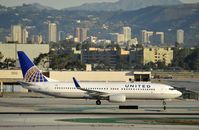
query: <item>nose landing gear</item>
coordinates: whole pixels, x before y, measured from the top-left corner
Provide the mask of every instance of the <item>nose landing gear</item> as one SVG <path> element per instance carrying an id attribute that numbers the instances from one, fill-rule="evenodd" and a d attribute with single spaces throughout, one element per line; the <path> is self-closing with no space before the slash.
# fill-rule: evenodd
<path id="1" fill-rule="evenodd" d="M 164 99 L 162 103 L 163 105 L 163 109 L 166 110 L 166 101 Z"/>
<path id="2" fill-rule="evenodd" d="M 97 100 L 96 103 L 96 105 L 101 105 L 101 101 L 99 100 Z"/>

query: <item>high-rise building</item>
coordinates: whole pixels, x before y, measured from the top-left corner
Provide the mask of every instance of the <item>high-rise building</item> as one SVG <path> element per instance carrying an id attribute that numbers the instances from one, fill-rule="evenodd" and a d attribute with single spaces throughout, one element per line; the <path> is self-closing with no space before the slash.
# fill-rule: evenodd
<path id="1" fill-rule="evenodd" d="M 6 43 L 11 42 L 12 42 L 12 38 L 9 34 L 9 36 L 6 36 L 5 39 Z"/>
<path id="2" fill-rule="evenodd" d="M 124 41 L 124 34 L 115 33 L 111 33 L 111 40 L 119 44 L 123 43 Z"/>
<path id="3" fill-rule="evenodd" d="M 75 43 L 76 42 L 80 42 L 80 36 L 81 38 L 80 29 L 78 26 L 76 29 L 76 35 L 75 33 L 76 37 Z"/>
<path id="4" fill-rule="evenodd" d="M 124 41 L 125 42 L 129 42 L 127 41 L 131 40 L 131 28 L 129 27 L 123 27 Z"/>
<path id="5" fill-rule="evenodd" d="M 57 27 L 56 23 L 49 23 L 48 28 L 49 29 L 48 32 L 48 41 L 51 42 L 57 42 Z"/>
<path id="6" fill-rule="evenodd" d="M 141 32 L 142 38 L 141 42 L 142 40 L 142 43 L 147 43 L 147 31 L 146 30 L 142 30 Z"/>
<path id="7" fill-rule="evenodd" d="M 124 43 L 124 38 L 125 40 L 124 35 L 125 34 L 117 34 L 117 43 L 122 44 Z"/>
<path id="8" fill-rule="evenodd" d="M 157 33 L 155 34 L 160 36 L 160 43 L 163 44 L 164 44 L 164 32 L 155 32 Z"/>
<path id="9" fill-rule="evenodd" d="M 152 31 L 147 31 L 147 43 L 151 43 L 151 39 L 150 41 L 151 36 L 153 36 L 154 32 Z"/>
<path id="10" fill-rule="evenodd" d="M 22 32 L 22 43 L 27 43 L 28 36 L 28 32 L 25 27 Z"/>
<path id="11" fill-rule="evenodd" d="M 150 38 L 152 35 L 153 37 L 153 32 L 151 31 L 143 30 L 141 31 L 142 35 L 142 43 L 151 43 Z"/>
<path id="12" fill-rule="evenodd" d="M 178 30 L 177 31 L 177 43 L 182 44 L 184 43 L 184 30 L 180 29 Z"/>
<path id="13" fill-rule="evenodd" d="M 35 40 L 37 44 L 41 44 L 43 42 L 43 38 L 42 35 L 38 35 L 34 38 L 37 38 Z"/>
<path id="14" fill-rule="evenodd" d="M 88 36 L 88 28 L 78 28 L 80 27 L 76 28 L 76 39 L 77 37 L 76 41 L 79 42 L 85 42 L 83 41 L 87 40 Z"/>
<path id="15" fill-rule="evenodd" d="M 62 41 L 66 39 L 66 37 L 64 31 L 59 31 L 59 39 L 57 40 Z"/>
<path id="16" fill-rule="evenodd" d="M 22 26 L 20 25 L 12 25 L 11 28 L 11 38 L 13 42 L 22 43 L 27 43 L 28 35 L 28 30 L 27 32 L 26 28 L 22 28 Z"/>
<path id="17" fill-rule="evenodd" d="M 22 43 L 22 29 L 21 25 L 12 25 L 11 28 L 11 34 L 12 40 L 13 42 Z"/>
<path id="18" fill-rule="evenodd" d="M 88 36 L 88 28 L 81 28 L 81 29 L 80 33 L 81 31 L 80 35 L 81 33 L 80 42 L 85 42 L 83 41 L 87 40 Z"/>

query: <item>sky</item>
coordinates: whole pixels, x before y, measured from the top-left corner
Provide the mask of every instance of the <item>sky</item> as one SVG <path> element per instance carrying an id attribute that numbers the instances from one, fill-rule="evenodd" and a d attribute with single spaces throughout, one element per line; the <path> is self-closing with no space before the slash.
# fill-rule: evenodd
<path id="1" fill-rule="evenodd" d="M 52 7 L 56 9 L 61 9 L 65 8 L 70 7 L 78 6 L 84 3 L 102 2 L 114 2 L 119 0 L 0 0 L 0 4 L 2 5 L 9 6 L 13 6 L 22 5 L 24 3 L 28 4 L 33 3 L 39 3 L 46 6 Z M 199 2 L 199 0 L 180 0 L 187 3 L 190 3 Z"/>
<path id="2" fill-rule="evenodd" d="M 10 6 L 22 5 L 22 3 L 39 3 L 46 6 L 52 7 L 56 9 L 62 9 L 64 8 L 77 6 L 81 5 L 85 3 L 103 2 L 114 2 L 119 0 L 0 0 L 0 3 L 1 5 Z"/>

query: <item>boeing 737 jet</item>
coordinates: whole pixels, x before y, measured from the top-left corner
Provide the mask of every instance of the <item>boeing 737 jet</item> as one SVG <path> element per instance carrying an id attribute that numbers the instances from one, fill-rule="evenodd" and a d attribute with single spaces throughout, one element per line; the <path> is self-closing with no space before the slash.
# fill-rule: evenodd
<path id="1" fill-rule="evenodd" d="M 78 82 L 73 76 L 73 82 L 61 82 L 54 80 L 50 79 L 43 75 L 40 71 L 33 63 L 24 52 L 20 51 L 19 50 L 18 55 L 18 56 L 24 80 L 19 82 L 24 88 L 40 93 L 57 97 L 67 98 L 80 99 L 95 99 L 97 105 L 101 105 L 101 100 L 107 100 L 110 102 L 115 102 L 117 103 L 124 102 L 128 99 L 141 99 L 146 100 L 153 99 L 160 100 L 171 99 L 179 97 L 182 93 L 176 90 L 172 87 L 168 85 L 154 83 L 146 82 L 133 82 L 135 83 L 129 82 Z"/>

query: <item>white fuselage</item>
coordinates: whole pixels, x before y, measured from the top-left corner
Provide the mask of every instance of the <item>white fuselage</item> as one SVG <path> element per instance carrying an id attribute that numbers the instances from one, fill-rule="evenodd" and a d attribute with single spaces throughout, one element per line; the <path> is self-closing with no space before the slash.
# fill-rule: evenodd
<path id="1" fill-rule="evenodd" d="M 157 100 L 165 99 L 169 99 L 176 98 L 180 96 L 181 96 L 181 92 L 180 92 L 176 90 L 172 87 L 168 85 L 152 83 L 148 82 L 137 82 L 133 83 L 123 82 L 80 82 L 81 87 L 88 90 L 92 90 L 94 91 L 107 93 L 108 94 L 103 96 L 105 97 L 117 94 L 124 94 L 126 97 L 126 99 L 159 99 Z M 96 99 L 96 97 L 92 96 L 86 91 L 80 90 L 76 88 L 73 82 L 65 82 L 67 83 L 59 82 L 42 82 L 40 83 L 30 83 L 33 85 L 29 86 L 23 86 L 23 87 L 33 91 L 41 93 L 58 97 L 69 98 L 79 98 L 79 99 L 83 98 Z"/>

